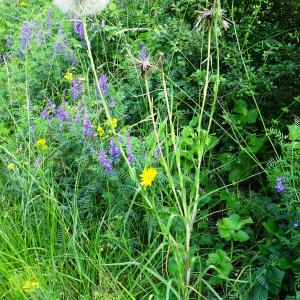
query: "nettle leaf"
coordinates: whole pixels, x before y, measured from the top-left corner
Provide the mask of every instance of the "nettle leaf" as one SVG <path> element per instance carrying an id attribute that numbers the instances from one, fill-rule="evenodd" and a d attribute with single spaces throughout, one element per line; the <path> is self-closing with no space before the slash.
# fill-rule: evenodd
<path id="1" fill-rule="evenodd" d="M 278 295 L 280 292 L 283 278 L 285 274 L 285 272 L 275 267 L 268 267 L 268 268 L 265 275 L 265 286 L 268 290 L 268 291 L 274 295 Z"/>
<path id="2" fill-rule="evenodd" d="M 241 230 L 246 224 L 250 224 L 253 223 L 252 219 L 250 218 L 246 218 L 248 219 L 241 220 L 239 215 L 235 214 L 233 214 L 228 217 L 218 221 L 217 225 L 218 227 L 219 233 L 221 237 L 227 239 L 231 239 L 235 241 L 243 242 L 249 239 L 249 236 L 245 231 Z"/>
<path id="3" fill-rule="evenodd" d="M 259 284 L 257 285 L 255 285 L 248 299 L 249 300 L 267 300 L 268 298 L 268 291 L 263 285 Z"/>
<path id="4" fill-rule="evenodd" d="M 230 258 L 228 257 L 226 252 L 220 249 L 217 249 L 214 253 L 210 253 L 208 256 L 208 259 L 206 263 L 207 266 L 211 265 L 216 267 L 218 269 L 219 275 L 226 278 L 228 277 L 233 268 L 232 264 L 230 262 Z"/>
<path id="5" fill-rule="evenodd" d="M 234 111 L 235 112 L 241 114 L 245 117 L 246 117 L 248 113 L 247 102 L 243 100 L 239 100 L 235 102 Z"/>
<path id="6" fill-rule="evenodd" d="M 242 242 L 246 241 L 250 238 L 248 234 L 244 231 L 243 230 L 239 230 L 234 236 L 234 240 L 237 241 Z"/>
<path id="7" fill-rule="evenodd" d="M 254 109 L 249 110 L 246 117 L 246 122 L 249 124 L 254 124 L 256 122 L 258 115 L 258 111 L 255 107 Z"/>

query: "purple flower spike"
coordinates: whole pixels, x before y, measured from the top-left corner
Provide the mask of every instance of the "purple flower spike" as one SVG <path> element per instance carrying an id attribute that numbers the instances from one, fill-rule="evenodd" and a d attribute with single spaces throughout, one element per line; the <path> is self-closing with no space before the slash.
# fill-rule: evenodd
<path id="1" fill-rule="evenodd" d="M 114 160 L 115 160 L 120 157 L 121 154 L 120 150 L 115 143 L 115 142 L 113 138 L 111 138 L 109 144 L 109 153 L 113 159 Z"/>
<path id="2" fill-rule="evenodd" d="M 82 83 L 80 79 L 78 79 L 74 78 L 72 82 L 72 96 L 73 100 L 78 100 L 79 94 L 81 93 L 82 89 Z"/>
<path id="3" fill-rule="evenodd" d="M 10 35 L 6 35 L 5 40 L 6 38 L 6 47 L 9 49 L 13 48 L 12 47 L 12 36 Z"/>
<path id="4" fill-rule="evenodd" d="M 48 16 L 46 20 L 46 25 L 48 29 L 51 29 L 52 27 L 52 19 L 53 11 L 52 7 L 51 7 L 48 12 Z"/>
<path id="5" fill-rule="evenodd" d="M 149 57 L 149 54 L 147 50 L 146 46 L 144 42 L 141 43 L 142 48 L 139 55 L 139 59 L 142 61 L 146 61 Z"/>
<path id="6" fill-rule="evenodd" d="M 79 35 L 80 35 L 81 39 L 84 40 L 85 40 L 84 33 L 83 25 L 82 22 L 78 21 L 79 20 L 74 20 L 73 27 L 74 25 L 74 32 Z"/>
<path id="7" fill-rule="evenodd" d="M 277 185 L 275 187 L 276 192 L 281 193 L 285 191 L 285 187 L 284 184 L 286 180 L 284 176 L 280 176 L 276 179 Z"/>
<path id="8" fill-rule="evenodd" d="M 99 150 L 98 154 L 98 158 L 101 164 L 105 169 L 108 173 L 113 173 L 114 171 L 111 163 L 108 157 L 103 149 Z"/>
<path id="9" fill-rule="evenodd" d="M 127 143 L 127 158 L 129 163 L 132 163 L 134 159 L 133 155 L 132 146 L 132 142 L 130 136 L 128 136 Z"/>
<path id="10" fill-rule="evenodd" d="M 60 131 L 62 130 L 63 122 L 66 121 L 70 121 L 71 119 L 71 115 L 69 111 L 65 110 L 64 109 L 62 105 L 59 108 L 57 115 L 58 118 L 60 123 L 59 127 Z"/>
<path id="11" fill-rule="evenodd" d="M 21 30 L 20 43 L 21 41 L 21 51 L 24 52 L 24 50 L 29 48 L 29 43 L 33 38 L 34 33 L 33 24 L 32 22 L 23 22 Z"/>
<path id="12" fill-rule="evenodd" d="M 87 136 L 94 137 L 94 131 L 93 126 L 90 121 L 88 116 L 86 115 L 83 122 L 83 132 L 84 136 Z"/>
<path id="13" fill-rule="evenodd" d="M 98 83 L 100 87 L 100 89 L 104 96 L 107 96 L 108 94 L 109 88 L 109 84 L 107 78 L 105 74 L 101 74 L 99 78 Z M 99 98 L 100 96 L 97 88 L 97 94 Z"/>

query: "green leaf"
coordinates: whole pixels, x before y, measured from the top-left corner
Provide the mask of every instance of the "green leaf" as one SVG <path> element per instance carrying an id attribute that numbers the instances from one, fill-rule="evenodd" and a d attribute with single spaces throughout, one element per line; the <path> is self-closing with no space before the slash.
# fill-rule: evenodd
<path id="1" fill-rule="evenodd" d="M 274 221 L 275 220 L 270 219 L 269 218 L 267 222 L 263 222 L 262 224 L 267 232 L 271 234 L 275 234 L 276 232 L 276 225 Z"/>
<path id="2" fill-rule="evenodd" d="M 289 138 L 292 140 L 297 141 L 295 140 L 300 140 L 300 126 L 294 125 L 290 125 L 288 126 L 289 132 Z"/>
<path id="3" fill-rule="evenodd" d="M 268 267 L 268 268 L 265 275 L 265 286 L 268 290 L 268 291 L 274 295 L 279 295 L 281 288 L 282 281 L 285 274 L 285 272 L 275 267 Z"/>
<path id="4" fill-rule="evenodd" d="M 241 230 L 240 230 L 235 234 L 234 239 L 236 241 L 243 242 L 248 240 L 250 238 L 248 234 L 245 231 Z"/>
<path id="5" fill-rule="evenodd" d="M 247 102 L 243 100 L 239 100 L 235 102 L 234 111 L 235 112 L 241 114 L 245 117 L 247 116 L 248 112 L 247 106 Z"/>
<path id="6" fill-rule="evenodd" d="M 246 122 L 249 124 L 254 124 L 256 121 L 258 116 L 258 112 L 256 108 L 249 110 L 246 117 Z"/>
<path id="7" fill-rule="evenodd" d="M 259 284 L 255 286 L 254 287 L 248 299 L 249 300 L 267 300 L 268 298 L 268 291 L 263 285 Z"/>

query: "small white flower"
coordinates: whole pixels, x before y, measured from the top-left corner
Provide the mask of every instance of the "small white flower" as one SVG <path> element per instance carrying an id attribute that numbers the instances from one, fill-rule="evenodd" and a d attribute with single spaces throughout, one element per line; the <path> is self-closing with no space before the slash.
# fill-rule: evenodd
<path id="1" fill-rule="evenodd" d="M 54 2 L 62 11 L 66 13 L 70 13 L 78 16 L 89 15 L 94 15 L 101 11 L 108 5 L 109 1 L 110 0 L 54 0 Z"/>

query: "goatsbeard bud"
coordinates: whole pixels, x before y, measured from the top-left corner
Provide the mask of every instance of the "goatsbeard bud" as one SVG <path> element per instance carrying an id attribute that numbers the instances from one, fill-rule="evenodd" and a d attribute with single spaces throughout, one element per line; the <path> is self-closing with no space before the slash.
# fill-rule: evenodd
<path id="1" fill-rule="evenodd" d="M 108 4 L 110 0 L 54 0 L 54 3 L 65 13 L 73 14 L 74 15 L 79 16 L 83 16 L 94 15 L 98 13 L 104 9 Z"/>

